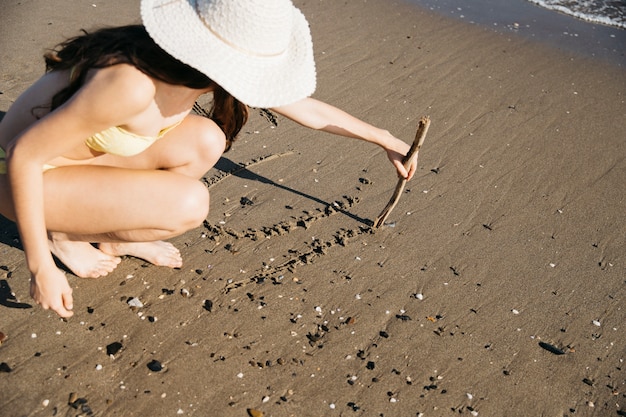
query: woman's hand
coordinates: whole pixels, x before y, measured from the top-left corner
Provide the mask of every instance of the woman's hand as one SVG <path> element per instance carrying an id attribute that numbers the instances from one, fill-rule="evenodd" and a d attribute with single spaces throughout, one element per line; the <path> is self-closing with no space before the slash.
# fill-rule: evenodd
<path id="1" fill-rule="evenodd" d="M 50 309 L 56 312 L 60 316 L 67 319 L 73 315 L 73 303 L 72 290 L 64 273 L 55 266 L 41 273 L 32 276 L 31 280 L 30 293 L 35 302 L 40 305 L 45 309 Z"/>
<path id="2" fill-rule="evenodd" d="M 412 178 L 416 170 L 418 154 L 416 153 L 408 166 L 407 170 L 403 163 L 405 157 L 408 153 L 410 149 L 409 145 L 399 139 L 393 137 L 393 139 L 386 140 L 384 145 L 382 145 L 386 151 L 389 159 L 396 169 L 399 177 L 408 180 Z"/>

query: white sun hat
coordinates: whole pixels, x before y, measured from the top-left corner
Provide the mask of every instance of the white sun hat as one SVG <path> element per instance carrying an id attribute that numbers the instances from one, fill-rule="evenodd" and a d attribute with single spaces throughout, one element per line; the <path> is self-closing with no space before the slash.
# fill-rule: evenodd
<path id="1" fill-rule="evenodd" d="M 252 107 L 269 108 L 289 104 L 309 96 L 315 91 L 316 77 L 312 43 L 309 27 L 305 17 L 289 0 L 141 0 L 141 17 L 148 33 L 159 46 L 175 58 L 205 74 L 240 101 Z"/>

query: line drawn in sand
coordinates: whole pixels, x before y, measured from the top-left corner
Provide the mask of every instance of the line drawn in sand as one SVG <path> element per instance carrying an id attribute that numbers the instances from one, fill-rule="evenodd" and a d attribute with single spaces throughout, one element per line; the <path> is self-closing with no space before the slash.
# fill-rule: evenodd
<path id="1" fill-rule="evenodd" d="M 326 219 L 336 214 L 345 215 L 362 224 L 353 229 L 341 228 L 333 232 L 329 238 L 323 239 L 315 239 L 307 243 L 307 249 L 300 251 L 290 249 L 284 256 L 284 261 L 277 265 L 260 267 L 250 273 L 247 278 L 230 282 L 222 289 L 222 293 L 226 294 L 251 283 L 262 283 L 268 280 L 275 281 L 285 272 L 294 272 L 297 266 L 311 263 L 316 258 L 326 254 L 333 247 L 338 246 L 345 247 L 352 241 L 358 239 L 361 235 L 374 233 L 372 220 L 362 218 L 349 211 L 360 202 L 359 196 L 344 195 L 342 199 L 330 203 L 317 197 L 286 186 L 253 172 L 249 169 L 256 165 L 294 154 L 293 150 L 279 154 L 273 154 L 256 158 L 247 163 L 236 163 L 226 158 L 221 158 L 216 167 L 221 173 L 211 178 L 205 179 L 207 186 L 211 188 L 233 175 L 244 179 L 256 181 L 288 191 L 311 200 L 323 206 L 312 211 L 304 211 L 298 216 L 291 216 L 291 220 L 283 220 L 271 226 L 264 226 L 239 231 L 221 224 L 212 224 L 208 220 L 204 222 L 204 227 L 207 232 L 207 237 L 224 245 L 222 238 L 236 240 L 245 239 L 256 241 L 270 237 L 285 235 L 297 228 L 308 229 L 315 222 Z"/>

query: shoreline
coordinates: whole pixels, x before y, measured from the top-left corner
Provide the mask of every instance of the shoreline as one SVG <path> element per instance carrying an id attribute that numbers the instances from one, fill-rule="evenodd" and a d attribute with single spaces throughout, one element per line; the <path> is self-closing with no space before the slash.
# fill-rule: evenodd
<path id="1" fill-rule="evenodd" d="M 470 3 L 462 0 L 405 0 L 406 2 L 426 9 L 441 15 L 473 25 L 477 25 L 501 34 L 516 36 L 550 46 L 555 49 L 608 62 L 626 69 L 626 53 L 623 48 L 626 43 L 626 29 L 585 21 L 569 15 L 544 8 L 525 0 L 508 0 L 504 2 L 497 0 L 475 0 Z"/>

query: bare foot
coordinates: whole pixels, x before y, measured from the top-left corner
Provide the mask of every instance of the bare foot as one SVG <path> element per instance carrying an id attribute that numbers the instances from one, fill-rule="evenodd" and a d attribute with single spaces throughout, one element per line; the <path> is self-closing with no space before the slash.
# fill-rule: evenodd
<path id="1" fill-rule="evenodd" d="M 127 255 L 139 258 L 158 266 L 166 266 L 172 268 L 178 268 L 182 266 L 182 257 L 179 251 L 175 246 L 168 242 L 160 241 L 152 242 L 135 242 L 113 243 L 100 243 L 99 247 L 102 252 L 114 256 L 122 256 Z"/>
<path id="2" fill-rule="evenodd" d="M 57 233 L 49 233 L 49 247 L 52 253 L 68 268 L 79 277 L 84 278 L 96 278 L 107 275 L 115 269 L 121 260 L 119 257 L 104 253 L 87 242 L 64 240 L 64 235 Z"/>

